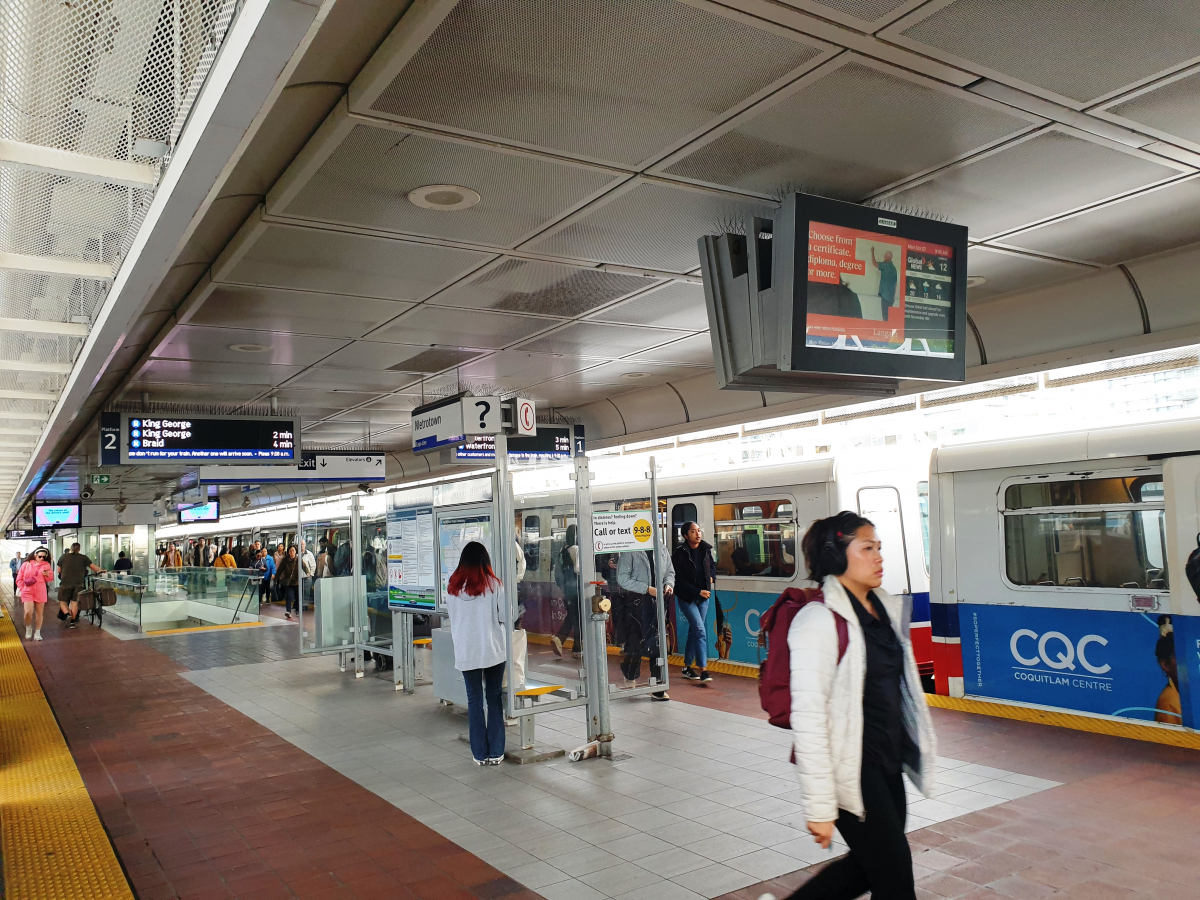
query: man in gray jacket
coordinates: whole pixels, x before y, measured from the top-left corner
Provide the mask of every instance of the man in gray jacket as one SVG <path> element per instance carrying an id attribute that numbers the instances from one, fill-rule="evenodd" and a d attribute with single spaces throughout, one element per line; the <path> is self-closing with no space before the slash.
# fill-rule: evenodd
<path id="1" fill-rule="evenodd" d="M 660 657 L 653 551 L 633 551 L 619 554 L 616 580 L 618 585 L 625 593 L 615 599 L 614 618 L 620 616 L 624 624 L 624 642 L 621 666 L 626 688 L 635 687 L 640 673 L 642 657 L 646 655 L 649 659 L 651 676 L 658 685 L 663 682 L 662 669 L 658 661 Z M 674 594 L 675 572 L 668 554 L 662 553 L 664 601 Z M 670 699 L 666 690 L 652 693 L 652 699 L 664 701 Z"/>

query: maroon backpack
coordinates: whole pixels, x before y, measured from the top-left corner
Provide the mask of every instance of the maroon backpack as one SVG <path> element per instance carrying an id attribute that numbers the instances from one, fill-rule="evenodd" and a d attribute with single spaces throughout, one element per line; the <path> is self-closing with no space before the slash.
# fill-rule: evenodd
<path id="1" fill-rule="evenodd" d="M 819 589 L 787 588 L 760 620 L 759 647 L 767 647 L 767 659 L 762 661 L 760 652 L 759 693 L 762 707 L 769 715 L 769 723 L 789 730 L 792 701 L 790 687 L 790 652 L 787 638 L 792 621 L 797 613 L 809 603 L 824 603 L 823 592 Z M 838 663 L 843 658 L 849 642 L 847 621 L 840 615 L 833 611 L 838 641 Z"/>

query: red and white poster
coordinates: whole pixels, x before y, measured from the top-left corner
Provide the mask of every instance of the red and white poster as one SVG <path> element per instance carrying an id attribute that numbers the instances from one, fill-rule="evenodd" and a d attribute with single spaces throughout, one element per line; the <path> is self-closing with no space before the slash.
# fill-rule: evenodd
<path id="1" fill-rule="evenodd" d="M 946 246 L 817 222 L 809 222 L 806 346 L 873 352 L 886 352 L 946 358 L 953 358 L 953 249 Z"/>

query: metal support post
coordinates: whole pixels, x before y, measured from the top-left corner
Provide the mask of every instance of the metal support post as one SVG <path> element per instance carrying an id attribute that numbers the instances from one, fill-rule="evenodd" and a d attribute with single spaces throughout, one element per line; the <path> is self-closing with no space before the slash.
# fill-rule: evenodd
<path id="1" fill-rule="evenodd" d="M 298 632 L 299 649 L 302 654 L 304 650 L 304 637 L 308 627 L 315 627 L 315 598 L 314 602 L 314 623 L 310 626 L 306 626 L 305 619 L 304 587 L 305 579 L 302 554 L 298 561 L 299 574 L 298 583 L 299 602 L 298 621 L 299 625 Z M 297 545 L 299 554 L 299 546 L 303 541 L 302 512 L 303 501 L 297 495 Z"/>
<path id="2" fill-rule="evenodd" d="M 365 640 L 366 626 L 362 621 L 366 599 L 363 593 L 360 501 L 359 494 L 352 494 L 351 514 L 351 543 L 353 554 L 352 574 L 353 574 L 351 633 L 353 647 L 355 674 L 356 678 L 363 678 L 365 673 L 363 646 Z"/>
<path id="3" fill-rule="evenodd" d="M 399 691 L 401 687 L 406 694 L 415 693 L 416 679 L 416 664 L 413 644 L 414 634 L 413 616 L 407 613 L 393 612 L 393 680 Z"/>
<path id="4" fill-rule="evenodd" d="M 515 540 L 512 532 L 515 518 L 506 434 L 502 432 L 495 435 L 495 455 L 496 469 L 493 496 L 494 521 L 493 526 L 493 542 L 494 564 L 503 584 L 505 597 L 504 614 L 504 628 L 508 669 L 508 687 L 505 693 L 505 715 L 510 718 L 516 715 L 516 691 L 524 687 L 513 683 L 513 625 L 518 597 L 518 589 L 516 579 Z"/>
<path id="5" fill-rule="evenodd" d="M 662 678 L 662 689 L 666 691 L 669 687 L 669 674 L 667 662 L 666 633 L 666 607 L 667 597 L 664 593 L 664 583 L 663 576 L 665 556 L 662 537 L 662 521 L 660 517 L 657 487 L 657 469 L 655 457 L 649 456 L 649 472 L 652 514 L 652 520 L 655 524 L 653 531 L 653 554 L 655 573 L 655 584 L 657 595 L 658 626 L 657 647 L 656 651 L 659 670 Z"/>
<path id="6" fill-rule="evenodd" d="M 611 757 L 612 734 L 609 705 L 609 687 L 605 629 L 608 617 L 607 613 L 593 613 L 590 606 L 591 582 L 596 580 L 589 467 L 587 456 L 581 454 L 574 456 L 574 471 L 578 541 L 578 595 L 580 608 L 581 632 L 584 636 L 584 663 L 587 676 L 588 741 L 599 741 L 599 756 Z"/>

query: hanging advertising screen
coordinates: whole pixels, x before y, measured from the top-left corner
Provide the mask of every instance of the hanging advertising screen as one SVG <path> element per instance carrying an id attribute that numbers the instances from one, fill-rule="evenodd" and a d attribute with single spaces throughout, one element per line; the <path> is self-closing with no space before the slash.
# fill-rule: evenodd
<path id="1" fill-rule="evenodd" d="M 121 414 L 121 461 L 123 465 L 153 463 L 185 464 L 257 461 L 285 463 L 298 461 L 300 419 L 280 417 L 259 417 Z"/>
<path id="2" fill-rule="evenodd" d="M 70 503 L 48 503 L 34 504 L 34 524 L 37 529 L 49 529 L 81 525 L 81 505 L 78 501 Z"/>
<path id="3" fill-rule="evenodd" d="M 783 342 L 780 369 L 844 375 L 962 382 L 965 377 L 966 275 L 967 228 L 950 223 L 797 193 L 785 199 L 775 237 L 782 245 L 776 250 L 781 266 L 779 285 Z"/>
<path id="4" fill-rule="evenodd" d="M 214 500 L 207 503 L 179 510 L 178 519 L 178 524 L 209 523 L 220 521 L 220 507 L 219 500 Z"/>

